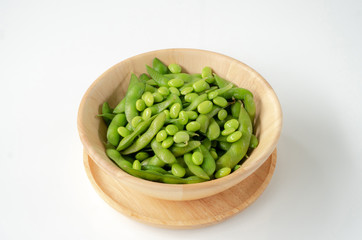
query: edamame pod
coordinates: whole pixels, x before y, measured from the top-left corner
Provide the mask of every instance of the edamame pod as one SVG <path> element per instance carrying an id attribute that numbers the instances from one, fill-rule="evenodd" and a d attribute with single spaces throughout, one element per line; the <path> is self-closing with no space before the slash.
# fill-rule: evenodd
<path id="1" fill-rule="evenodd" d="M 158 58 L 154 58 L 153 61 L 152 66 L 153 64 L 153 69 L 159 73 L 162 74 L 166 74 L 168 71 L 168 69 L 166 65 L 161 62 Z"/>
<path id="2" fill-rule="evenodd" d="M 152 78 L 153 79 L 155 80 L 157 84 L 161 87 L 162 86 L 166 86 L 166 87 L 168 86 L 167 82 L 168 84 L 168 78 L 163 76 L 163 75 L 147 65 L 146 66 L 147 71 Z"/>
<path id="3" fill-rule="evenodd" d="M 159 159 L 165 162 L 166 163 L 171 164 L 177 161 L 175 157 L 170 150 L 163 148 L 160 143 L 157 142 L 156 139 L 153 139 L 151 143 L 151 145 L 152 149 Z"/>
<path id="4" fill-rule="evenodd" d="M 131 74 L 131 80 L 129 80 L 133 83 L 130 83 L 131 89 L 128 89 L 126 97 L 125 108 L 125 114 L 128 122 L 131 122 L 134 117 L 139 115 L 139 114 L 136 108 L 136 101 L 141 98 L 142 95 L 145 89 L 145 83 L 139 80 L 135 74 Z"/>
<path id="5" fill-rule="evenodd" d="M 153 120 L 157 115 L 155 115 L 149 119 L 138 124 L 137 126 L 131 134 L 123 138 L 118 145 L 117 150 L 118 151 L 124 150 L 125 149 L 132 144 L 133 140 L 139 135 L 146 131 L 149 126 Z"/>
<path id="6" fill-rule="evenodd" d="M 122 154 L 126 155 L 137 152 L 138 151 L 142 149 L 149 144 L 154 137 L 155 137 L 158 132 L 163 126 L 165 122 L 166 118 L 166 114 L 162 111 L 152 122 L 148 130 L 142 135 L 128 148 L 123 151 Z"/>
<path id="7" fill-rule="evenodd" d="M 201 153 L 203 154 L 204 158 L 203 162 L 201 166 L 203 170 L 207 173 L 207 175 L 211 177 L 215 171 L 216 167 L 216 164 L 214 159 L 208 149 L 202 144 L 200 147 Z"/>
<path id="8" fill-rule="evenodd" d="M 112 144 L 113 146 L 117 146 L 120 140 L 120 136 L 117 130 L 118 130 L 119 127 L 127 125 L 126 124 L 126 119 L 125 114 L 121 113 L 116 115 L 111 122 L 107 130 L 107 138 L 108 142 Z"/>
<path id="9" fill-rule="evenodd" d="M 240 124 L 239 129 L 242 133 L 242 135 L 240 139 L 234 143 L 232 143 L 230 147 L 225 154 L 220 157 L 217 161 L 216 163 L 217 165 L 217 169 L 222 169 L 220 168 L 228 167 L 231 169 L 244 157 L 249 147 L 251 135 L 253 130 L 251 121 L 249 116 L 245 109 L 241 107 L 239 116 L 238 120 Z"/>
<path id="10" fill-rule="evenodd" d="M 207 180 L 211 179 L 210 178 L 207 174 L 201 167 L 194 164 L 192 160 L 192 155 L 189 153 L 188 153 L 184 155 L 184 160 L 186 164 L 192 173 L 201 178 Z"/>
<path id="11" fill-rule="evenodd" d="M 195 149 L 201 145 L 201 142 L 199 141 L 189 141 L 187 146 L 183 147 L 179 147 L 173 146 L 171 147 L 171 151 L 175 157 L 178 157 L 184 155 L 184 154 L 189 152 Z"/>

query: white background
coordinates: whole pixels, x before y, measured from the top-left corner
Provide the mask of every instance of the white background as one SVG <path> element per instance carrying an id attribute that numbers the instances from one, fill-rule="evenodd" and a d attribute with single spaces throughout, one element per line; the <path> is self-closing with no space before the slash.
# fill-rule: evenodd
<path id="1" fill-rule="evenodd" d="M 361 1 L 321 1 L 157 1 L 12 1 L 0 0 L 0 94 L 1 113 L 0 126 L 0 239 L 229 239 L 362 239 L 362 113 L 362 6 Z M 97 77 L 114 64 L 134 55 L 153 50 L 177 47 L 197 48 L 218 52 L 245 62 L 267 79 L 279 97 L 284 115 L 283 131 L 278 146 L 278 161 L 274 176 L 267 189 L 255 203 L 241 213 L 218 225 L 196 230 L 166 230 L 143 225 L 120 214 L 105 203 L 95 192 L 87 178 L 82 164 L 82 147 L 76 127 L 77 109 L 85 91 Z"/>

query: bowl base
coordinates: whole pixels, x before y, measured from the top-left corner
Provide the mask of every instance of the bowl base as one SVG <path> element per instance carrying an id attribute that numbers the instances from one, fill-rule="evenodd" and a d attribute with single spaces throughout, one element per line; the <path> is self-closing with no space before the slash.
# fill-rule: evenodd
<path id="1" fill-rule="evenodd" d="M 198 228 L 218 223 L 240 212 L 251 204 L 258 198 L 268 185 L 274 172 L 277 156 L 277 150 L 275 149 L 268 159 L 254 173 L 238 184 L 231 188 L 225 191 L 212 196 L 196 200 L 182 201 L 174 201 L 158 199 L 151 197 L 127 188 L 111 177 L 96 165 L 92 159 L 84 152 L 83 160 L 87 175 L 93 186 L 100 196 L 112 207 L 123 214 L 135 220 L 151 225 L 159 227 L 177 229 L 185 229 Z"/>

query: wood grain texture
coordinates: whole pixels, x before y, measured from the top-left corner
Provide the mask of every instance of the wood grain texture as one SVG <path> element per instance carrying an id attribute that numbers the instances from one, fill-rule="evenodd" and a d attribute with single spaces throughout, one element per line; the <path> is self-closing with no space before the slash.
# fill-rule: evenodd
<path id="1" fill-rule="evenodd" d="M 123 214 L 135 220 L 158 227 L 180 229 L 198 228 L 203 227 L 221 222 L 240 212 L 254 202 L 266 188 L 270 181 L 276 165 L 277 153 L 276 148 L 271 156 L 251 175 L 239 183 L 225 191 L 212 196 L 196 200 L 182 201 L 177 201 L 163 200 L 147 196 L 131 189 L 117 181 L 111 176 L 104 171 L 84 152 L 84 165 L 88 176 L 93 186 L 101 197 L 112 207 Z"/>
<path id="2" fill-rule="evenodd" d="M 191 200 L 210 196 L 223 191 L 237 184 L 251 174 L 263 164 L 276 147 L 280 135 L 282 124 L 282 111 L 277 96 L 267 81 L 254 70 L 243 63 L 224 55 L 207 51 L 192 49 L 165 49 L 141 54 L 125 60 L 113 66 L 98 78 L 88 89 L 81 102 L 78 113 L 78 131 L 85 150 L 98 166 L 116 180 L 125 184 L 130 188 L 153 197 L 170 200 Z M 148 181 L 131 176 L 120 169 L 106 156 L 104 144 L 106 137 L 106 127 L 102 119 L 96 116 L 100 111 L 103 102 L 108 101 L 113 108 L 123 97 L 126 91 L 131 73 L 140 74 L 146 72 L 145 64 L 151 65 L 154 57 L 158 58 L 166 64 L 177 63 L 182 66 L 183 72 L 200 73 L 204 66 L 211 66 L 214 72 L 241 87 L 249 89 L 253 93 L 256 106 L 256 117 L 255 121 L 256 133 L 259 140 L 259 145 L 237 171 L 223 178 L 201 183 L 189 185 L 172 185 Z"/>

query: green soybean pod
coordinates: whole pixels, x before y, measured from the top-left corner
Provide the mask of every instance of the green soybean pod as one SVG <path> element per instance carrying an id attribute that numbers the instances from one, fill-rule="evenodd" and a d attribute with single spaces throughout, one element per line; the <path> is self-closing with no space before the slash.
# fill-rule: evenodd
<path id="1" fill-rule="evenodd" d="M 215 161 L 213 157 L 207 148 L 202 144 L 200 147 L 201 152 L 203 156 L 203 161 L 201 166 L 204 171 L 211 177 L 212 176 L 216 169 L 216 165 Z"/>
<path id="2" fill-rule="evenodd" d="M 184 98 L 186 102 L 189 102 L 190 103 L 194 101 L 199 95 L 196 93 L 189 93 L 187 94 L 186 94 Z"/>
<path id="3" fill-rule="evenodd" d="M 207 138 L 206 138 L 202 141 L 202 145 L 205 147 L 206 147 L 207 150 L 210 150 L 212 142 L 211 144 L 211 141 Z"/>
<path id="4" fill-rule="evenodd" d="M 168 172 L 166 170 L 161 167 L 153 165 L 145 165 L 141 167 L 145 170 L 150 170 L 163 174 L 168 174 Z"/>
<path id="5" fill-rule="evenodd" d="M 161 142 L 165 140 L 167 137 L 167 132 L 164 130 L 162 130 L 158 132 L 156 136 L 156 140 L 157 142 Z"/>
<path id="6" fill-rule="evenodd" d="M 180 99 L 177 95 L 173 94 L 170 94 L 164 102 L 158 103 L 151 107 L 152 113 L 153 114 L 155 114 L 163 111 L 169 107 L 174 103 L 178 103 L 180 104 L 182 103 Z"/>
<path id="7" fill-rule="evenodd" d="M 161 160 L 155 155 L 152 157 L 151 157 L 148 163 L 148 165 L 156 166 L 160 167 L 164 167 L 166 164 L 165 162 Z"/>
<path id="8" fill-rule="evenodd" d="M 187 115 L 186 111 L 180 111 L 179 116 L 179 122 L 180 124 L 185 125 L 188 123 L 188 113 Z"/>
<path id="9" fill-rule="evenodd" d="M 182 107 L 180 103 L 175 103 L 171 106 L 170 111 L 170 117 L 174 119 L 177 118 Z"/>
<path id="10" fill-rule="evenodd" d="M 149 162 L 152 157 L 147 159 L 146 159 L 141 162 L 141 166 L 144 166 L 148 165 Z"/>
<path id="11" fill-rule="evenodd" d="M 240 112 L 238 120 L 240 124 L 239 128 L 238 130 L 242 132 L 242 136 L 239 140 L 234 143 L 232 143 L 230 148 L 228 149 L 226 153 L 221 156 L 216 162 L 217 166 L 217 170 L 218 169 L 225 167 L 233 168 L 245 155 L 249 147 L 250 143 L 251 136 L 253 129 L 253 127 L 249 116 L 246 110 L 242 107 L 240 110 Z"/>
<path id="12" fill-rule="evenodd" d="M 110 107 L 108 103 L 109 102 L 104 102 L 102 106 L 102 115 L 107 114 L 112 114 L 113 110 Z M 103 119 L 106 124 L 109 125 L 111 121 L 113 118 L 111 119 L 107 118 L 104 116 L 103 115 Z"/>
<path id="13" fill-rule="evenodd" d="M 239 115 L 241 106 L 241 102 L 240 101 L 236 101 L 235 103 L 231 105 L 231 112 L 233 117 L 237 119 Z"/>
<path id="14" fill-rule="evenodd" d="M 140 136 L 133 144 L 122 152 L 122 154 L 126 155 L 137 152 L 147 146 L 158 132 L 163 126 L 165 122 L 166 118 L 165 113 L 160 113 L 152 122 L 150 126 L 147 131 Z"/>
<path id="15" fill-rule="evenodd" d="M 253 96 L 251 95 L 246 95 L 243 102 L 244 102 L 245 108 L 245 109 L 250 117 L 252 124 L 254 123 L 254 120 L 256 112 L 255 101 L 254 103 Z"/>
<path id="16" fill-rule="evenodd" d="M 145 91 L 145 92 L 149 92 L 153 93 L 157 92 L 157 88 L 154 87 L 148 84 L 146 84 Z"/>
<path id="17" fill-rule="evenodd" d="M 168 78 L 164 76 L 160 73 L 152 68 L 150 66 L 146 65 L 146 69 L 149 74 L 152 78 L 154 80 L 155 80 L 159 87 L 160 86 L 168 86 Z"/>
<path id="18" fill-rule="evenodd" d="M 190 105 L 186 108 L 184 109 L 187 111 L 195 110 L 198 106 L 201 103 L 206 100 L 207 100 L 207 94 L 203 94 L 201 95 L 200 95 L 192 101 Z"/>
<path id="19" fill-rule="evenodd" d="M 107 138 L 108 142 L 112 144 L 113 146 L 117 146 L 120 140 L 120 136 L 118 132 L 118 128 L 122 126 L 125 126 L 126 122 L 127 122 L 125 114 L 121 113 L 116 115 L 111 122 L 107 130 Z"/>
<path id="20" fill-rule="evenodd" d="M 118 151 L 114 149 L 106 149 L 106 154 L 109 158 L 115 162 L 117 166 L 123 169 L 127 167 L 128 168 L 132 168 L 132 163 L 124 159 Z"/>
<path id="21" fill-rule="evenodd" d="M 195 151 L 192 155 L 192 160 L 195 165 L 201 165 L 203 162 L 204 157 L 202 153 L 199 151 Z"/>
<path id="22" fill-rule="evenodd" d="M 221 178 L 226 176 L 230 174 L 231 170 L 231 168 L 227 167 L 226 167 L 219 169 L 215 174 L 215 178 Z"/>
<path id="23" fill-rule="evenodd" d="M 152 122 L 152 120 L 157 116 L 155 115 L 149 119 L 140 123 L 129 136 L 127 136 L 121 140 L 119 144 L 118 143 L 117 151 L 120 151 L 127 148 L 127 147 L 131 145 L 134 139 L 145 131 L 146 131 L 149 126 Z M 127 126 L 131 125 L 129 124 L 128 123 L 126 127 L 128 130 Z"/>
<path id="24" fill-rule="evenodd" d="M 149 156 L 150 155 L 146 152 L 138 152 L 135 156 L 136 159 L 140 161 L 142 161 L 148 158 Z"/>
<path id="25" fill-rule="evenodd" d="M 233 143 L 225 142 L 218 142 L 218 144 L 219 148 L 225 151 L 228 151 L 232 144 Z"/>
<path id="26" fill-rule="evenodd" d="M 172 146 L 170 150 L 174 155 L 175 157 L 179 157 L 184 155 L 184 154 L 189 152 L 197 148 L 201 145 L 201 142 L 199 141 L 189 141 L 187 146 L 183 147 L 180 147 Z"/>
<path id="27" fill-rule="evenodd" d="M 183 168 L 180 164 L 176 163 L 172 164 L 171 170 L 172 174 L 178 177 L 184 177 L 184 176 L 186 172 L 185 168 Z"/>
<path id="28" fill-rule="evenodd" d="M 200 114 L 196 120 L 196 123 L 197 121 L 200 125 L 200 130 L 201 132 L 206 134 L 207 129 L 209 124 L 209 119 L 206 115 L 202 114 Z"/>
<path id="29" fill-rule="evenodd" d="M 174 142 L 173 137 L 170 136 L 168 137 L 163 141 L 162 140 L 162 144 L 161 144 L 163 148 L 168 148 L 172 146 Z"/>
<path id="30" fill-rule="evenodd" d="M 225 109 L 221 109 L 218 113 L 218 119 L 222 121 L 222 120 L 226 119 L 226 118 L 228 115 L 227 111 Z"/>
<path id="31" fill-rule="evenodd" d="M 157 82 L 155 80 L 151 79 L 147 80 L 146 79 L 146 84 L 152 86 L 158 86 Z"/>
<path id="32" fill-rule="evenodd" d="M 234 166 L 236 167 L 233 168 L 233 171 L 235 171 L 241 167 L 242 166 L 238 164 Z"/>
<path id="33" fill-rule="evenodd" d="M 108 126 L 113 119 L 115 115 L 116 114 L 110 113 L 103 113 L 96 116 L 101 117 L 102 117 L 107 126 Z"/>
<path id="34" fill-rule="evenodd" d="M 133 163 L 132 168 L 137 170 L 141 170 L 141 162 L 140 164 L 139 160 L 135 160 Z"/>
<path id="35" fill-rule="evenodd" d="M 126 112 L 125 111 L 125 108 L 126 98 L 123 98 L 114 109 L 113 112 L 113 113 L 117 114 Z"/>
<path id="36" fill-rule="evenodd" d="M 127 123 L 125 127 L 125 128 L 131 132 L 133 132 L 133 126 L 132 128 L 131 123 Z"/>
<path id="37" fill-rule="evenodd" d="M 170 79 L 170 80 L 176 78 L 182 79 L 185 82 L 189 82 L 193 80 L 194 78 L 194 76 L 186 73 L 172 73 L 170 74 L 165 74 L 164 76 Z"/>
<path id="38" fill-rule="evenodd" d="M 172 63 L 174 64 L 170 64 L 168 67 L 168 69 L 169 69 L 171 73 L 178 74 L 176 73 L 181 73 L 181 69 L 182 70 L 180 65 L 178 64 Z"/>
<path id="39" fill-rule="evenodd" d="M 144 73 L 140 75 L 139 78 L 141 81 L 146 81 L 150 80 L 150 77 L 146 74 Z"/>
<path id="40" fill-rule="evenodd" d="M 219 106 L 224 108 L 224 107 L 228 106 L 228 103 L 226 99 L 222 97 L 219 96 L 213 99 L 213 103 Z"/>
<path id="41" fill-rule="evenodd" d="M 146 105 L 144 101 L 145 100 L 139 99 L 136 101 L 136 109 L 141 112 L 142 111 L 146 108 Z"/>
<path id="42" fill-rule="evenodd" d="M 213 140 L 217 139 L 220 135 L 220 128 L 219 126 L 214 119 L 215 118 L 211 118 L 210 121 L 210 123 L 208 127 L 206 135 L 208 139 L 212 141 Z"/>
<path id="43" fill-rule="evenodd" d="M 224 93 L 233 88 L 234 85 L 231 83 L 230 83 L 224 87 L 220 88 L 208 93 L 208 97 L 209 99 L 213 99 L 217 97 L 217 96 L 221 96 Z"/>
<path id="44" fill-rule="evenodd" d="M 253 149 L 255 149 L 258 145 L 259 142 L 257 138 L 253 133 L 251 136 L 250 142 L 250 146 L 249 147 Z"/>
<path id="45" fill-rule="evenodd" d="M 230 82 L 226 80 L 215 74 L 213 74 L 217 85 L 218 85 L 219 88 L 222 88 L 228 85 Z"/>
<path id="46" fill-rule="evenodd" d="M 142 96 L 142 98 L 144 101 L 147 107 L 151 107 L 153 105 L 154 101 L 154 97 L 152 93 L 150 92 L 145 92 Z"/>
<path id="47" fill-rule="evenodd" d="M 241 131 L 235 131 L 234 133 L 230 134 L 227 138 L 227 142 L 231 142 L 231 143 L 235 142 L 240 139 L 242 135 Z"/>
<path id="48" fill-rule="evenodd" d="M 204 170 L 199 166 L 194 164 L 192 160 L 192 154 L 188 153 L 184 155 L 184 160 L 190 171 L 197 176 L 203 179 L 209 180 L 210 178 Z"/>
<path id="49" fill-rule="evenodd" d="M 158 158 L 168 164 L 172 164 L 172 163 L 176 162 L 176 158 L 175 157 L 170 150 L 163 148 L 160 143 L 157 142 L 155 138 L 151 143 L 151 147 L 154 152 Z"/>
<path id="50" fill-rule="evenodd" d="M 134 117 L 139 115 L 139 113 L 136 108 L 136 102 L 142 95 L 145 89 L 145 83 L 139 80 L 135 74 L 132 74 L 131 77 L 130 83 L 128 89 L 125 99 L 125 114 L 128 122 L 132 122 L 131 121 Z"/>
<path id="51" fill-rule="evenodd" d="M 204 101 L 198 105 L 197 109 L 200 114 L 205 114 L 209 113 L 212 109 L 213 107 L 213 103 L 211 101 L 207 100 L 205 101 Z"/>
<path id="52" fill-rule="evenodd" d="M 186 147 L 188 144 L 188 142 L 184 143 L 184 142 L 180 143 L 174 143 L 173 146 L 178 147 Z"/>
<path id="53" fill-rule="evenodd" d="M 168 69 L 166 65 L 161 62 L 158 58 L 154 58 L 152 64 L 154 70 L 161 74 L 166 74 L 168 71 Z"/>

